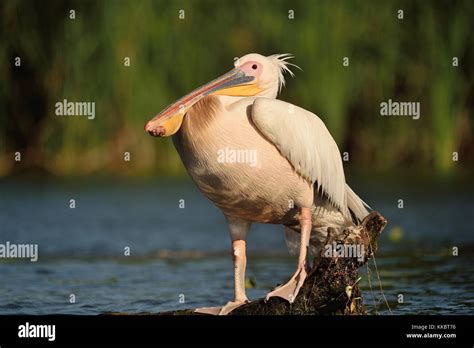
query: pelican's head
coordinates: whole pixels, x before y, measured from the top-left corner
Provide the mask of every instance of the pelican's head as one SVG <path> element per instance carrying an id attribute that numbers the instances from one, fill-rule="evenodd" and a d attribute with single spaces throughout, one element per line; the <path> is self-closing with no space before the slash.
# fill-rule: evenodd
<path id="1" fill-rule="evenodd" d="M 145 125 L 145 130 L 150 134 L 154 136 L 170 136 L 177 132 L 181 126 L 183 118 L 188 110 L 197 102 L 203 98 L 210 95 L 219 95 L 237 97 L 255 97 L 259 96 L 271 98 L 275 98 L 285 83 L 283 73 L 287 72 L 292 76 L 294 75 L 288 66 L 293 65 L 286 60 L 293 57 L 288 54 L 279 54 L 266 57 L 259 54 L 251 53 L 235 60 L 234 65 L 234 69 L 188 94 L 169 106 L 157 115 Z"/>

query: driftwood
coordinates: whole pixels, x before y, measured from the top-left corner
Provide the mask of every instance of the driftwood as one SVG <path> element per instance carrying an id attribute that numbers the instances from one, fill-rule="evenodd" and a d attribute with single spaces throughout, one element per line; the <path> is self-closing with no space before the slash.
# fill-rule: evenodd
<path id="1" fill-rule="evenodd" d="M 319 257 L 315 258 L 312 268 L 304 284 L 295 300 L 292 304 L 280 298 L 272 298 L 267 302 L 262 299 L 255 300 L 234 310 L 230 315 L 313 315 L 318 314 L 341 315 L 357 315 L 366 314 L 363 298 L 358 285 L 359 276 L 358 269 L 367 263 L 377 250 L 377 240 L 387 222 L 378 212 L 371 212 L 357 228 L 337 235 L 329 230 L 325 245 L 341 244 L 348 245 L 363 245 L 365 251 L 363 258 L 353 257 L 325 257 L 325 248 L 323 248 Z M 195 313 L 193 309 L 157 313 L 161 315 L 204 315 Z"/>

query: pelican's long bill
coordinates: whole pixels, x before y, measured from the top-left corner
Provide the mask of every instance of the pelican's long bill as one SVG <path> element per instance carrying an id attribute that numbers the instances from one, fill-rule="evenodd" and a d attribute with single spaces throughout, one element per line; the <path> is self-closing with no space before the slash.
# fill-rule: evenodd
<path id="1" fill-rule="evenodd" d="M 237 68 L 232 69 L 232 70 L 216 79 L 194 90 L 166 108 L 145 125 L 145 130 L 151 135 L 161 137 L 172 135 L 178 131 L 182 123 L 184 116 L 189 108 L 206 96 L 211 95 L 246 96 L 255 95 L 260 91 L 256 83 L 256 78 L 253 76 L 249 76 L 243 71 Z"/>

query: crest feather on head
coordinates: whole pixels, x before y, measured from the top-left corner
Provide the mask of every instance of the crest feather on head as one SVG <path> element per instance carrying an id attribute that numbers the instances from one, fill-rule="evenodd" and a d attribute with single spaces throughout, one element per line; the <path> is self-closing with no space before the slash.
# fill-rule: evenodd
<path id="1" fill-rule="evenodd" d="M 287 60 L 292 59 L 295 57 L 291 54 L 287 53 L 282 53 L 284 54 L 277 54 L 271 55 L 266 58 L 269 58 L 279 69 L 279 93 L 283 87 L 284 87 L 286 82 L 284 77 L 284 73 L 289 73 L 291 77 L 295 77 L 293 71 L 288 66 L 292 66 L 302 70 L 300 67 L 294 64 L 287 61 Z"/>

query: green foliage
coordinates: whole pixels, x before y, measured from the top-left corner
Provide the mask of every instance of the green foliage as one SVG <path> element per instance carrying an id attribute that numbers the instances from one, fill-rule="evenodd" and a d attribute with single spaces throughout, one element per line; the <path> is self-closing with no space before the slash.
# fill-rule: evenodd
<path id="1" fill-rule="evenodd" d="M 183 168 L 170 140 L 152 139 L 143 130 L 143 125 L 167 105 L 189 91 L 230 69 L 234 58 L 252 52 L 267 54 L 290 52 L 295 55 L 294 63 L 301 67 L 294 80 L 289 79 L 281 98 L 310 110 L 322 117 L 342 150 L 351 152 L 351 165 L 385 171 L 407 165 L 447 172 L 453 169 L 452 152 L 459 151 L 462 166 L 473 162 L 474 142 L 472 132 L 474 39 L 472 22 L 474 3 L 470 1 L 272 1 L 268 0 L 240 1 L 199 0 L 195 1 L 110 0 L 104 1 L 50 1 L 46 2 L 5 0 L 0 5 L 0 74 L 4 82 L 0 86 L 0 175 L 11 173 L 16 168 L 11 165 L 13 151 L 27 151 L 26 159 L 58 175 L 84 175 L 98 173 L 121 175 L 141 175 L 151 173 L 183 174 Z M 421 101 L 421 119 L 380 117 L 379 104 L 387 100 Z M 54 114 L 54 103 L 63 101 L 96 101 L 96 119 L 59 117 Z M 22 56 L 22 68 L 12 67 L 15 56 Z M 131 152 L 131 163 L 123 162 L 124 151 Z M 398 9 L 404 9 L 404 19 L 397 19 Z M 131 67 L 124 67 L 124 57 L 130 57 Z M 459 57 L 459 67 L 453 67 L 451 59 Z M 70 9 L 76 10 L 76 19 L 69 19 Z M 343 66 L 343 57 L 349 57 L 349 67 Z M 293 10 L 295 18 L 289 20 L 289 10 Z M 182 8 L 186 19 L 178 18 Z"/>

